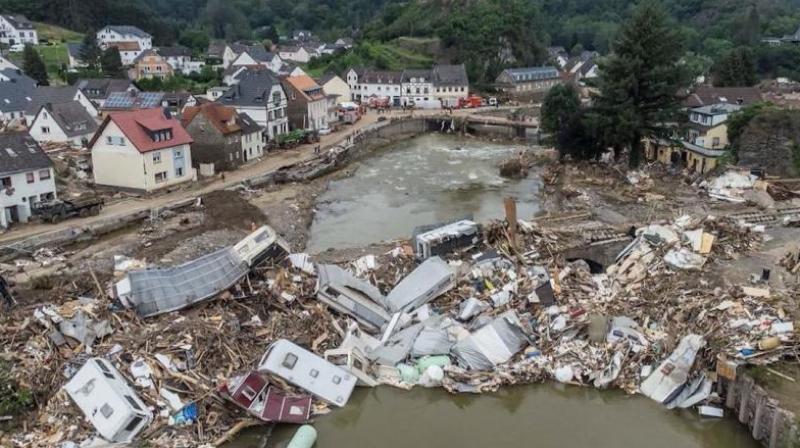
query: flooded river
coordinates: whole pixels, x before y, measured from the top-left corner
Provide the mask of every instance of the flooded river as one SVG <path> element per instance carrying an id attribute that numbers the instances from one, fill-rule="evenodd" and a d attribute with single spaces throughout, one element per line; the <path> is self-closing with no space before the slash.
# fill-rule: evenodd
<path id="1" fill-rule="evenodd" d="M 346 406 L 316 419 L 314 426 L 319 434 L 316 448 L 366 448 L 451 447 L 455 448 L 520 447 L 544 448 L 571 447 L 615 448 L 626 447 L 669 448 L 756 448 L 746 430 L 731 418 L 703 420 L 693 411 L 669 411 L 642 396 L 628 396 L 620 392 L 545 384 L 507 388 L 495 394 L 473 395 L 452 395 L 440 389 L 413 388 L 410 392 L 388 387 L 358 388 Z M 531 216 L 537 209 L 536 195 L 541 185 L 535 172 L 528 179 L 510 180 L 499 177 L 496 164 L 520 151 L 518 147 L 439 135 L 429 135 L 402 142 L 360 163 L 355 176 L 334 182 L 320 200 L 312 229 L 309 251 L 316 252 L 331 247 L 340 248 L 353 247 L 409 235 L 415 226 L 450 220 L 470 213 L 480 222 L 503 216 L 502 197 L 512 196 L 518 199 L 520 216 Z M 284 447 L 297 426 L 280 425 L 265 442 L 265 428 L 256 428 L 242 435 L 230 447 L 237 448 Z"/>
<path id="2" fill-rule="evenodd" d="M 537 193 L 540 187 L 539 176 L 532 172 L 527 179 L 510 180 L 499 176 L 498 163 L 518 153 L 522 147 L 438 134 L 430 134 L 400 142 L 355 165 L 357 170 L 352 177 L 332 182 L 329 188 L 320 198 L 316 206 L 317 211 L 310 232 L 309 252 L 316 253 L 329 248 L 352 248 L 401 237 L 409 237 L 416 226 L 452 220 L 470 214 L 479 222 L 504 217 L 503 198 L 510 196 L 517 199 L 519 217 L 530 217 L 537 209 Z"/>
<path id="3" fill-rule="evenodd" d="M 612 448 L 631 447 L 666 448 L 758 448 L 745 429 L 732 419 L 702 419 L 691 411 L 670 411 L 641 396 L 628 396 L 621 392 L 543 384 L 506 388 L 495 394 L 473 395 L 468 394 L 452 395 L 440 389 L 426 389 L 418 387 L 408 391 L 388 387 L 358 388 L 346 406 L 316 420 L 313 425 L 319 433 L 316 448 L 401 448 L 416 447 L 469 448 L 519 447 L 542 448 Z M 295 431 L 297 426 L 286 425 L 275 430 L 265 446 L 263 433 L 256 429 L 241 437 L 234 446 L 238 448 L 284 447 Z"/>

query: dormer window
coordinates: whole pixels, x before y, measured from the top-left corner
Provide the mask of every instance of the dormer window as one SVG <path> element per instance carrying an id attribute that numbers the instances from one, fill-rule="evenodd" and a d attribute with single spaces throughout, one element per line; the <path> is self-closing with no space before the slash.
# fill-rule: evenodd
<path id="1" fill-rule="evenodd" d="M 171 140 L 172 138 L 172 130 L 170 129 L 165 129 L 163 130 L 156 131 L 151 134 L 151 136 L 152 140 L 156 142 Z"/>

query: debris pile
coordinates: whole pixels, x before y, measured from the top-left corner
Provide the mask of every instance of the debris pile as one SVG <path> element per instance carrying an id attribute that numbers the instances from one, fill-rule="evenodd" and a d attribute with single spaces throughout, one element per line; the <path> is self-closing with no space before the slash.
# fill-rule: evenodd
<path id="1" fill-rule="evenodd" d="M 765 364 L 798 353 L 798 340 L 794 328 L 797 300 L 761 285 L 716 286 L 706 273 L 716 262 L 747 253 L 760 242 L 762 233 L 728 218 L 682 216 L 672 221 L 653 223 L 627 235 L 603 230 L 566 232 L 545 229 L 536 222 L 492 223 L 482 228 L 466 220 L 418 233 L 411 245 L 337 265 L 316 264 L 308 254 L 287 254 L 273 233 L 260 229 L 230 250 L 232 279 L 220 283 L 216 274 L 196 275 L 192 263 L 176 268 L 141 271 L 129 260 L 117 259 L 118 275 L 107 294 L 92 290 L 79 297 L 54 298 L 52 303 L 16 307 L 5 319 L 0 335 L 3 359 L 14 366 L 14 381 L 35 392 L 37 411 L 26 432 L 12 435 L 13 446 L 55 446 L 101 436 L 109 440 L 145 438 L 151 446 L 218 446 L 247 425 L 280 422 L 301 423 L 346 404 L 354 386 L 443 387 L 452 392 L 481 393 L 507 385 L 547 381 L 641 393 L 669 407 L 702 407 L 714 415 L 711 372 L 719 356 L 738 364 Z M 121 381 L 119 406 L 111 410 L 128 416 L 127 425 L 106 429 L 88 412 L 80 417 L 87 406 L 104 407 L 81 390 L 81 372 L 89 368 L 98 381 Z M 582 259 L 565 261 L 560 248 L 629 240 L 612 265 L 602 270 Z M 796 251 L 785 256 L 784 267 L 796 271 L 800 261 Z M 177 277 L 167 285 L 157 280 L 167 274 Z"/>

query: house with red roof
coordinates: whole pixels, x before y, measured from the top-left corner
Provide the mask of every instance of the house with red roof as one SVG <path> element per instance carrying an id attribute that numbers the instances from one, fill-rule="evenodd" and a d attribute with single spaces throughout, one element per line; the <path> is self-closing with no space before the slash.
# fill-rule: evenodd
<path id="1" fill-rule="evenodd" d="M 92 156 L 95 185 L 142 192 L 150 192 L 194 180 L 195 174 L 192 168 L 191 151 L 192 138 L 177 119 L 166 109 L 153 108 L 130 111 L 112 112 L 108 114 L 89 144 Z"/>

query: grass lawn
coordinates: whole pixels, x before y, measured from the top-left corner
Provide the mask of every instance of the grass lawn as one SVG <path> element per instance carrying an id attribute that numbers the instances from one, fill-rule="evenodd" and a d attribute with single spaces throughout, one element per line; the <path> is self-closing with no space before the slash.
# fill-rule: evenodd
<path id="1" fill-rule="evenodd" d="M 79 42 L 83 40 L 83 34 L 53 25 L 37 22 L 35 24 L 40 40 L 45 39 L 50 40 L 50 45 L 38 45 L 35 47 L 45 63 L 51 83 L 60 83 L 59 71 L 62 65 L 70 63 L 65 42 Z M 22 68 L 22 63 L 23 53 L 8 53 L 8 58 L 14 63 Z"/>

